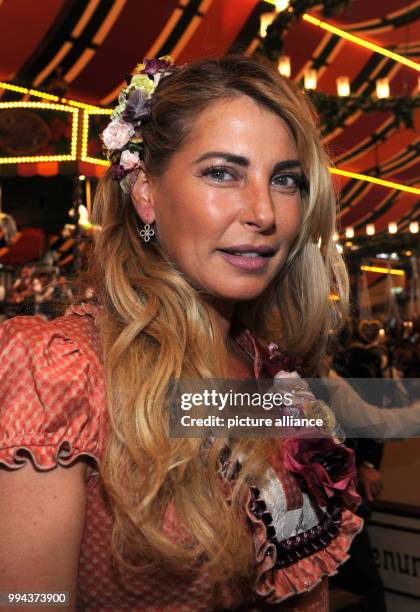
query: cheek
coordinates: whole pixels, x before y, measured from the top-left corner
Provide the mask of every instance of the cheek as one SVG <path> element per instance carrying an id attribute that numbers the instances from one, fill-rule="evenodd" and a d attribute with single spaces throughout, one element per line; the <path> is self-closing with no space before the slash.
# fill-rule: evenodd
<path id="1" fill-rule="evenodd" d="M 214 193 L 202 189 L 189 193 L 188 199 L 184 199 L 179 207 L 179 213 L 175 219 L 176 227 L 179 227 L 179 232 L 184 235 L 188 234 L 188 242 L 192 245 L 202 244 L 205 249 L 207 243 L 217 241 L 230 225 L 236 221 L 238 208 L 233 197 L 228 194 L 222 193 Z"/>
<path id="2" fill-rule="evenodd" d="M 196 261 L 199 254 L 199 247 L 205 245 L 208 237 L 217 223 L 215 219 L 218 212 L 209 210 L 197 193 L 185 190 L 179 197 L 173 193 L 156 208 L 156 219 L 158 230 L 158 238 L 164 250 L 182 266 L 186 263 L 190 264 Z"/>
<path id="3" fill-rule="evenodd" d="M 302 220 L 302 205 L 300 196 L 296 196 L 288 201 L 280 203 L 278 210 L 277 221 L 277 225 L 280 236 L 282 236 L 284 240 L 292 240 L 298 232 L 300 228 Z"/>

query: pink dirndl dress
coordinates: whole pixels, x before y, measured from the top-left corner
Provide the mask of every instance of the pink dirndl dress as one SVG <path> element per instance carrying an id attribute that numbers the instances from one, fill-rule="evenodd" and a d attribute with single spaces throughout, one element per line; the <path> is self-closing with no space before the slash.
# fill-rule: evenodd
<path id="1" fill-rule="evenodd" d="M 114 569 L 110 552 L 112 518 L 105 503 L 99 469 L 107 435 L 107 415 L 102 361 L 96 322 L 98 308 L 92 305 L 81 305 L 70 309 L 66 316 L 47 322 L 37 317 L 17 317 L 0 325 L 0 465 L 17 470 L 30 461 L 40 470 L 50 470 L 59 465 L 69 466 L 76 458 L 83 456 L 95 466 L 86 484 L 87 504 L 84 532 L 81 546 L 78 579 L 77 610 L 123 610 L 189 612 L 235 609 L 252 611 L 278 609 L 286 611 L 328 612 L 328 591 L 327 580 L 348 557 L 347 552 L 353 538 L 361 529 L 362 522 L 348 506 L 353 496 L 354 479 L 349 478 L 346 490 L 333 495 L 326 506 L 322 504 L 308 479 L 310 461 L 316 456 L 320 472 L 330 481 L 327 464 L 318 463 L 321 453 L 328 454 L 330 463 L 334 453 L 350 452 L 336 442 L 313 440 L 313 450 L 295 440 L 287 440 L 283 450 L 270 461 L 268 483 L 261 489 L 250 486 L 244 514 L 254 539 L 256 578 L 246 599 L 228 583 L 214 586 L 205 572 L 175 578 L 159 572 L 124 576 Z M 253 357 L 255 377 L 267 377 L 294 365 L 286 358 L 266 354 L 247 330 L 242 330 L 236 341 Z M 165 518 L 165 529 L 175 539 L 187 536 L 177 520 L 175 509 L 169 506 Z"/>

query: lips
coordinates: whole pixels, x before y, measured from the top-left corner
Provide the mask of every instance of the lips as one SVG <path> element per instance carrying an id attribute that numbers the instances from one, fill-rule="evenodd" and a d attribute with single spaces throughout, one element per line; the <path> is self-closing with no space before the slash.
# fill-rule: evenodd
<path id="1" fill-rule="evenodd" d="M 221 251 L 233 255 L 243 256 L 250 257 L 255 257 L 259 256 L 264 257 L 270 257 L 274 255 L 275 249 L 269 246 L 263 245 L 256 246 L 254 245 L 239 245 L 235 246 L 219 249 Z"/>
<path id="2" fill-rule="evenodd" d="M 232 247 L 220 249 L 219 250 L 223 259 L 235 267 L 243 270 L 254 271 L 264 271 L 267 267 L 269 259 L 274 255 L 275 251 L 272 247 L 261 245 L 257 246 L 251 245 L 240 245 Z"/>

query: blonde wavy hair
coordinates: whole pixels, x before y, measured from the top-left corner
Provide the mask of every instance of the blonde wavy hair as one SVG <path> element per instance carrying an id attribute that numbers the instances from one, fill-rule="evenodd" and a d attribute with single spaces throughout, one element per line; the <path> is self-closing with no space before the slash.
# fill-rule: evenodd
<path id="1" fill-rule="evenodd" d="M 112 547 L 115 558 L 125 569 L 160 568 L 172 573 L 205 570 L 215 580 L 249 581 L 254 571 L 251 536 L 243 513 L 249 483 L 260 482 L 276 444 L 270 440 L 217 440 L 210 447 L 201 440 L 168 438 L 167 391 L 171 378 L 222 378 L 226 376 L 226 347 L 215 317 L 200 294 L 167 259 L 157 242 L 143 243 L 136 230 L 137 215 L 129 198 L 108 172 L 100 182 L 94 204 L 94 222 L 100 225 L 90 268 L 90 282 L 102 307 L 99 328 L 103 348 L 109 418 L 109 433 L 101 474 L 114 516 Z M 346 270 L 333 242 L 336 218 L 336 202 L 328 169 L 329 161 L 320 141 L 313 110 L 305 96 L 293 83 L 279 76 L 272 68 L 242 56 L 231 56 L 218 60 L 201 60 L 187 66 L 161 81 L 153 97 L 150 118 L 143 123 L 146 173 L 158 179 L 187 137 L 193 134 L 194 120 L 213 102 L 245 95 L 285 120 L 294 137 L 308 188 L 302 191 L 302 225 L 282 269 L 266 291 L 255 300 L 238 304 L 235 316 L 262 341 L 274 340 L 284 351 L 302 357 L 308 372 L 324 352 L 328 335 L 339 327 L 346 310 L 348 287 Z M 229 496 L 218 472 L 221 450 L 227 445 L 245 460 Z M 188 526 L 189 540 L 180 544 L 164 531 L 163 517 L 173 503 L 180 525 Z M 332 291 L 340 296 L 340 302 L 329 299 Z"/>

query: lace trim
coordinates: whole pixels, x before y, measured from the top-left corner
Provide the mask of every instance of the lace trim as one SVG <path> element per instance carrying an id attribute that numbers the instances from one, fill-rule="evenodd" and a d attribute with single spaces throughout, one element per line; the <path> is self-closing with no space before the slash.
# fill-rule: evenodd
<path id="1" fill-rule="evenodd" d="M 247 516 L 252 526 L 257 567 L 254 591 L 269 604 L 276 604 L 295 596 L 311 591 L 321 582 L 324 577 L 334 575 L 338 567 L 348 559 L 347 553 L 353 539 L 362 529 L 363 520 L 349 510 L 338 508 L 336 514 L 331 511 L 325 517 L 325 523 L 307 531 L 307 541 L 302 541 L 302 533 L 281 543 L 277 542 L 271 515 L 266 509 L 264 501 L 258 495 L 258 489 L 251 487 L 246 508 Z M 316 550 L 310 548 L 316 543 Z"/>
<path id="2" fill-rule="evenodd" d="M 266 528 L 266 539 L 276 547 L 277 554 L 274 568 L 282 568 L 290 566 L 300 559 L 307 557 L 326 547 L 329 542 L 338 535 L 341 524 L 341 508 L 337 505 L 327 510 L 318 525 L 306 531 L 300 533 L 285 540 L 280 542 L 277 538 L 272 516 L 267 510 L 266 503 L 260 496 L 260 490 L 256 487 L 251 487 L 251 496 L 249 508 L 256 518 L 262 521 Z"/>

